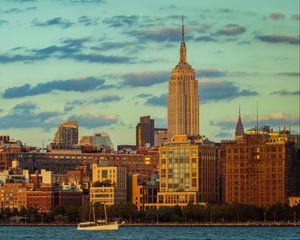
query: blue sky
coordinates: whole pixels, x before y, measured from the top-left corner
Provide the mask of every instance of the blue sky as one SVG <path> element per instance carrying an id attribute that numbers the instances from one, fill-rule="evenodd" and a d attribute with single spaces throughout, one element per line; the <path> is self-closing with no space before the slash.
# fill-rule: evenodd
<path id="1" fill-rule="evenodd" d="M 270 125 L 276 130 L 285 124 L 291 125 L 293 133 L 299 133 L 299 2 L 292 0 L 256 0 L 252 1 L 228 0 L 196 1 L 188 0 L 182 1 L 98 0 L 1 0 L 0 5 L 0 134 L 7 134 L 28 144 L 41 146 L 43 139 L 46 143 L 51 141 L 59 123 L 68 120 L 78 120 L 80 128 L 80 135 L 91 134 L 95 131 L 108 131 L 114 144 L 135 144 L 135 126 L 141 115 L 151 115 L 155 120 L 156 127 L 165 127 L 167 112 L 166 104 L 167 84 L 172 68 L 178 63 L 181 23 L 181 16 L 185 15 L 186 41 L 188 60 L 195 70 L 199 81 L 200 107 L 200 133 L 214 140 L 233 138 L 239 104 L 242 112 L 242 119 L 246 128 L 254 127 L 256 116 L 256 105 L 259 105 L 259 121 L 261 125 Z"/>

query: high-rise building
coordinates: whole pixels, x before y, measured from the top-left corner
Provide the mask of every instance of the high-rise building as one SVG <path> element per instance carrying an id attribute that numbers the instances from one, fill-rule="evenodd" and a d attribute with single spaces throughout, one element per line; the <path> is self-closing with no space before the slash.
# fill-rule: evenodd
<path id="1" fill-rule="evenodd" d="M 97 149 L 113 149 L 113 145 L 111 140 L 109 134 L 105 132 L 96 132 L 98 133 L 94 133 L 94 135 L 90 136 L 81 136 L 80 140 L 80 144 L 85 145 L 92 145 L 96 146 Z"/>
<path id="2" fill-rule="evenodd" d="M 74 145 L 78 144 L 78 125 L 77 121 L 68 121 L 59 125 L 58 129 L 55 135 L 52 143 L 56 145 Z"/>
<path id="3" fill-rule="evenodd" d="M 235 133 L 235 137 L 240 137 L 244 135 L 244 127 L 242 123 L 240 111 L 240 107 L 239 110 L 239 114 L 237 123 Z"/>
<path id="4" fill-rule="evenodd" d="M 155 145 L 154 144 L 154 120 L 149 117 L 151 116 L 144 116 L 140 117 L 140 122 L 137 124 L 136 129 L 136 144 L 137 148 L 145 147 L 146 144 L 148 144 L 151 146 Z"/>
<path id="5" fill-rule="evenodd" d="M 158 195 L 158 206 L 173 206 L 177 205 L 181 206 L 185 206 L 189 203 L 195 203 L 219 202 L 219 173 L 218 169 L 219 159 L 219 147 L 214 145 L 213 143 L 201 138 L 193 138 L 186 135 L 176 135 L 171 142 L 168 142 L 159 148 L 159 154 L 160 158 L 159 164 L 160 188 Z"/>
<path id="6" fill-rule="evenodd" d="M 251 204 L 263 207 L 269 206 L 278 203 L 288 203 L 289 196 L 299 196 L 300 192 L 299 176 L 300 168 L 300 152 L 296 142 L 291 142 L 288 133 L 282 132 L 276 133 L 271 131 L 267 132 L 255 130 L 246 131 L 243 136 L 233 140 L 221 142 L 221 171 L 222 193 L 223 201 L 229 203 L 234 203 Z"/>
<path id="7" fill-rule="evenodd" d="M 198 80 L 195 79 L 195 71 L 188 62 L 186 52 L 186 48 L 184 38 L 184 26 L 182 21 L 182 34 L 181 41 L 179 62 L 173 70 L 172 69 L 171 78 L 168 83 L 168 136 L 169 140 L 175 135 L 199 135 L 199 103 L 198 84 Z"/>

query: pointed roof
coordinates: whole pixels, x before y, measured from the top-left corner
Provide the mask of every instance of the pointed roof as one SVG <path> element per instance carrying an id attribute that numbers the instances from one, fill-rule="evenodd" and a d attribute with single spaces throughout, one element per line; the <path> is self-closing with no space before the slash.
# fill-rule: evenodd
<path id="1" fill-rule="evenodd" d="M 240 107 L 239 108 L 239 113 L 237 125 L 236 124 L 235 136 L 240 136 L 244 135 L 244 128 L 241 120 Z"/>
<path id="2" fill-rule="evenodd" d="M 187 64 L 188 62 L 187 63 L 186 48 L 184 38 L 184 18 L 182 15 L 182 27 L 181 40 L 180 53 L 179 64 Z"/>

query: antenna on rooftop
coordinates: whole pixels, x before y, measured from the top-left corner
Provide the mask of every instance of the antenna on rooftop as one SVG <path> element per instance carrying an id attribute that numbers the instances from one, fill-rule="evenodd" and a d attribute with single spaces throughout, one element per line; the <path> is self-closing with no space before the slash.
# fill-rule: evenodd
<path id="1" fill-rule="evenodd" d="M 257 105 L 257 107 L 256 111 L 257 109 L 256 113 L 257 111 L 256 116 L 256 126 L 257 136 L 258 134 L 258 102 Z"/>

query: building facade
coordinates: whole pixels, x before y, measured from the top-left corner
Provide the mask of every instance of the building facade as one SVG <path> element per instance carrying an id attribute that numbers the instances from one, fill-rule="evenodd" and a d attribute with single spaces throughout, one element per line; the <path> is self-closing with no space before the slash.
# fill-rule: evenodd
<path id="1" fill-rule="evenodd" d="M 178 135 L 174 137 L 174 141 L 165 143 L 159 150 L 160 156 L 159 168 L 160 182 L 160 186 L 158 194 L 158 206 L 173 206 L 177 205 L 181 206 L 185 206 L 189 203 L 212 202 L 219 202 L 219 171 L 218 167 L 219 155 L 219 148 L 210 143 L 206 143 L 202 138 L 190 138 L 185 135 Z"/>
<path id="2" fill-rule="evenodd" d="M 126 168 L 122 167 L 104 167 L 100 165 L 95 164 L 93 165 L 92 182 L 92 186 L 90 189 L 90 201 L 92 204 L 97 203 L 104 203 L 107 205 L 113 205 L 117 203 L 125 203 L 127 200 L 127 173 Z"/>
<path id="3" fill-rule="evenodd" d="M 173 70 L 172 69 L 171 78 L 168 83 L 168 139 L 171 140 L 174 135 L 199 135 L 199 103 L 198 84 L 198 80 L 195 79 L 195 71 L 188 62 L 186 52 L 186 48 L 184 38 L 184 26 L 182 23 L 182 37 L 181 41 L 179 62 Z"/>
<path id="4" fill-rule="evenodd" d="M 129 177 L 128 192 L 128 202 L 130 202 L 135 205 L 136 205 L 138 210 L 144 210 L 147 205 L 156 205 L 157 201 L 157 196 L 159 184 L 156 180 L 157 179 L 147 182 L 142 179 L 141 179 L 139 174 L 135 174 Z"/>
<path id="5" fill-rule="evenodd" d="M 57 132 L 56 132 L 52 143 L 55 145 L 68 145 L 66 146 L 77 145 L 78 143 L 78 125 L 77 121 L 67 121 L 69 122 L 62 123 L 62 124 L 58 126 Z"/>
<path id="6" fill-rule="evenodd" d="M 113 150 L 114 146 L 113 145 L 110 137 L 108 133 L 106 132 L 97 132 L 90 136 L 81 136 L 80 140 L 80 144 L 83 145 L 91 146 L 95 146 L 97 150 L 104 149 Z"/>
<path id="7" fill-rule="evenodd" d="M 279 133 L 256 131 L 248 131 L 244 136 L 232 141 L 221 141 L 221 173 L 223 194 L 222 192 L 223 201 L 229 203 L 234 203 L 251 204 L 263 207 L 269 206 L 276 203 L 288 203 L 288 196 L 299 196 L 300 186 L 296 184 L 299 180 L 300 164 L 300 157 L 299 150 L 297 151 L 295 143 L 287 141 L 288 137 L 287 133 Z"/>
<path id="8" fill-rule="evenodd" d="M 28 153 L 24 152 L 20 153 L 10 153 L 7 155 L 8 159 L 6 164 L 10 165 L 14 159 L 18 160 L 21 168 L 28 169 L 30 173 L 35 173 L 37 170 L 46 169 L 56 174 L 66 174 L 70 170 L 72 170 L 79 166 L 86 165 L 90 166 L 92 164 L 106 164 L 106 166 L 125 167 L 129 175 L 136 174 L 140 174 L 146 180 L 151 180 L 151 174 L 158 169 L 158 161 L 159 163 L 158 151 L 147 152 L 138 154 L 132 154 L 98 153 L 99 154 L 93 153 Z"/>
<path id="9" fill-rule="evenodd" d="M 152 146 L 154 145 L 154 120 L 149 116 L 144 116 L 140 117 L 140 122 L 137 124 L 136 129 L 136 144 L 137 148 L 144 147 L 145 147 L 146 144 L 150 144 L 148 145 Z"/>
<path id="10" fill-rule="evenodd" d="M 51 185 L 47 184 L 43 184 L 39 189 L 28 189 L 26 193 L 27 201 L 27 208 L 34 208 L 38 210 L 40 212 L 48 212 L 52 210 L 55 205 L 55 193 L 54 189 Z"/>
<path id="11" fill-rule="evenodd" d="M 158 147 L 160 146 L 164 143 L 168 141 L 168 132 L 167 128 L 155 128 L 154 131 L 154 146 Z"/>
<path id="12" fill-rule="evenodd" d="M 4 209 L 7 208 L 13 209 L 16 208 L 19 210 L 23 207 L 27 207 L 27 196 L 26 198 L 27 185 L 23 183 L 6 183 L 1 186 L 0 187 L 0 207 Z"/>

